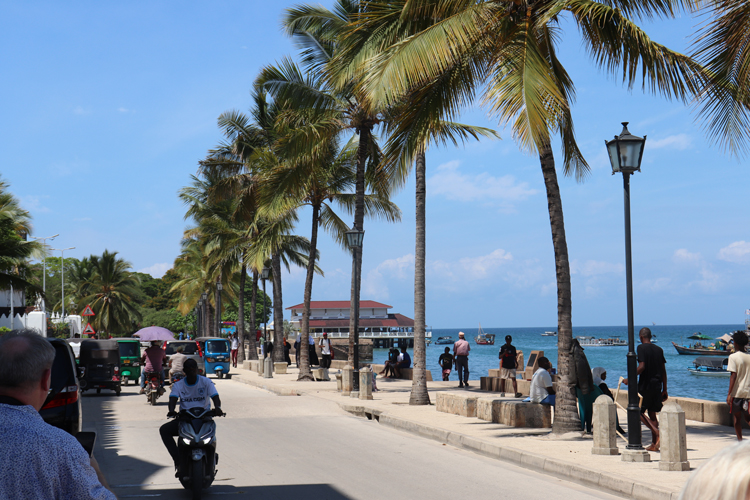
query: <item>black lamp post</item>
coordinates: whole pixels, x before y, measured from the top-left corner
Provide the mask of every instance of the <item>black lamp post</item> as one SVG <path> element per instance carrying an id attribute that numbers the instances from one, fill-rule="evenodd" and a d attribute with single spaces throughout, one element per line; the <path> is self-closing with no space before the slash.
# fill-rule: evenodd
<path id="1" fill-rule="evenodd" d="M 637 390 L 637 364 L 635 348 L 633 306 L 631 243 L 630 205 L 630 190 L 629 177 L 636 171 L 640 171 L 641 162 L 646 136 L 642 138 L 631 135 L 627 128 L 628 122 L 622 122 L 623 128 L 621 134 L 610 141 L 605 141 L 614 175 L 617 171 L 623 173 L 624 193 L 625 249 L 626 263 L 627 316 L 628 326 L 628 352 L 627 356 L 628 394 L 627 418 L 628 424 L 628 439 L 627 450 L 642 450 L 641 422 L 640 417 L 639 398 Z"/>
<path id="2" fill-rule="evenodd" d="M 217 281 L 216 288 L 216 301 L 215 299 L 216 307 L 216 319 L 215 323 L 216 327 L 216 336 L 221 338 L 221 307 L 222 309 L 221 303 L 222 299 L 221 298 L 221 293 L 223 289 L 222 283 L 219 281 Z"/>
<path id="3" fill-rule="evenodd" d="M 200 334 L 201 308 L 202 304 L 200 298 L 197 302 L 194 312 L 195 312 L 195 334 L 196 338 L 201 336 Z"/>
<path id="4" fill-rule="evenodd" d="M 208 295 L 204 292 L 201 296 L 203 305 L 202 320 L 202 336 L 209 336 L 208 329 L 209 320 L 208 313 Z"/>
<path id="5" fill-rule="evenodd" d="M 270 273 L 270 268 L 264 267 L 261 272 L 260 275 L 263 285 L 263 309 L 264 331 L 263 335 L 264 341 L 263 349 L 264 357 L 264 365 L 263 378 L 272 378 L 273 367 L 272 360 L 270 357 L 269 349 L 270 343 L 268 339 L 267 329 L 266 294 L 266 281 L 269 277 Z"/>
<path id="6" fill-rule="evenodd" d="M 354 331 L 349 333 L 354 337 L 353 345 L 354 351 L 353 355 L 354 363 L 354 369 L 352 387 L 352 391 L 359 392 L 359 327 L 360 305 L 358 297 L 352 296 L 351 300 L 355 314 L 353 319 Z M 353 251 L 358 251 L 362 249 L 364 234 L 364 230 L 359 230 L 355 228 L 346 232 L 346 236 L 348 245 Z M 361 280 L 360 271 L 358 266 L 354 266 L 356 270 L 355 273 L 355 290 L 359 290 L 361 285 Z"/>

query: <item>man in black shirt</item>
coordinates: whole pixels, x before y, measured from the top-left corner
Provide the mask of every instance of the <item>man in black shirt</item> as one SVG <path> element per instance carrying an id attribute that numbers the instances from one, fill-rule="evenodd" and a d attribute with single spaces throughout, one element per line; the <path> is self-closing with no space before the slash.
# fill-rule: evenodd
<path id="1" fill-rule="evenodd" d="M 639 363 L 637 368 L 638 380 L 638 392 L 642 395 L 641 412 L 641 420 L 652 432 L 652 444 L 645 449 L 649 451 L 659 451 L 659 432 L 656 414 L 661 411 L 664 401 L 668 400 L 667 383 L 667 375 L 665 367 L 666 362 L 662 349 L 651 342 L 651 330 L 645 327 L 640 330 L 639 335 L 641 344 L 637 348 L 637 358 Z M 624 383 L 628 385 L 628 379 L 624 379 Z"/>
<path id="2" fill-rule="evenodd" d="M 523 396 L 518 392 L 517 385 L 517 376 L 516 371 L 518 366 L 517 357 L 517 353 L 515 347 L 511 345 L 512 339 L 510 335 L 505 336 L 506 343 L 501 348 L 499 353 L 500 363 L 500 371 L 501 385 L 504 395 L 506 386 L 506 379 L 511 379 L 515 397 L 517 398 Z"/>
<path id="3" fill-rule="evenodd" d="M 449 381 L 449 376 L 453 366 L 454 358 L 452 354 L 450 354 L 450 348 L 446 346 L 444 353 L 440 355 L 439 359 L 439 363 L 442 369 L 442 377 L 443 381 Z"/>

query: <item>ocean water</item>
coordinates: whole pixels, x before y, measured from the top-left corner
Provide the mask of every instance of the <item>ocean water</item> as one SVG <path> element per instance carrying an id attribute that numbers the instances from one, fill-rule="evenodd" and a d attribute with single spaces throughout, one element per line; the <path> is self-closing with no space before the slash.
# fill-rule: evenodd
<path id="1" fill-rule="evenodd" d="M 667 363 L 668 391 L 670 395 L 718 401 L 725 401 L 730 378 L 691 375 L 688 370 L 696 356 L 679 355 L 671 342 L 681 345 L 688 345 L 695 342 L 686 338 L 697 331 L 714 338 L 746 327 L 741 324 L 731 325 L 701 325 L 649 326 L 659 346 L 663 349 Z M 442 336 L 450 336 L 457 341 L 459 331 L 464 331 L 471 346 L 471 352 L 469 358 L 470 380 L 478 381 L 480 376 L 486 376 L 489 369 L 499 368 L 498 353 L 506 335 L 513 336 L 513 345 L 524 352 L 524 360 L 528 361 L 530 350 L 541 350 L 557 369 L 557 337 L 544 337 L 540 335 L 546 331 L 556 331 L 556 327 L 522 328 L 483 328 L 484 332 L 496 334 L 495 346 L 477 345 L 474 341 L 477 327 L 459 329 L 436 329 L 432 331 L 432 343 L 427 348 L 427 368 L 431 371 L 433 380 L 442 380 L 438 359 L 448 345 L 437 345 L 433 342 Z M 619 347 L 594 347 L 584 348 L 590 367 L 603 366 L 607 371 L 607 384 L 614 391 L 620 376 L 626 377 L 626 362 L 627 346 Z M 627 326 L 609 326 L 605 327 L 574 327 L 573 336 L 592 336 L 598 338 L 618 336 L 627 342 Z M 374 349 L 373 363 L 383 363 L 387 358 L 387 349 Z M 638 345 L 638 332 L 643 325 L 635 327 L 635 340 Z M 451 380 L 457 381 L 457 374 L 454 369 L 451 373 Z M 621 390 L 626 390 L 627 386 L 623 385 Z M 706 346 L 710 341 L 702 341 Z M 411 348 L 408 352 L 413 355 Z"/>

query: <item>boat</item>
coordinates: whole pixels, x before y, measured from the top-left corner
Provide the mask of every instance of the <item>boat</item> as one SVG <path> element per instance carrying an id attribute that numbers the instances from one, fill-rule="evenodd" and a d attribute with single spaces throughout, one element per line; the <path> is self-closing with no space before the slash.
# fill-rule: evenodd
<path id="1" fill-rule="evenodd" d="M 494 345 L 495 339 L 495 335 L 486 333 L 483 330 L 480 322 L 477 336 L 475 338 L 475 342 L 479 345 Z"/>
<path id="2" fill-rule="evenodd" d="M 699 340 L 711 340 L 711 337 L 700 332 L 697 332 L 687 337 L 688 339 Z"/>
<path id="3" fill-rule="evenodd" d="M 720 377 L 729 377 L 731 373 L 727 370 L 728 358 L 708 357 L 697 357 L 693 362 L 695 368 L 688 368 L 689 373 L 696 375 Z"/>
<path id="4" fill-rule="evenodd" d="M 627 342 L 623 340 L 618 336 L 612 336 L 608 338 L 598 338 L 590 336 L 579 336 L 575 338 L 579 341 L 579 344 L 583 347 L 601 347 L 628 346 Z"/>
<path id="5" fill-rule="evenodd" d="M 436 345 L 454 344 L 454 342 L 455 342 L 451 336 L 440 336 L 435 342 Z"/>
<path id="6" fill-rule="evenodd" d="M 695 346 L 691 347 L 682 346 L 678 345 L 673 341 L 672 344 L 680 355 L 691 355 L 714 356 L 726 356 L 730 351 L 722 349 L 718 349 L 714 346 L 708 347 L 704 347 L 701 343 L 696 343 Z"/>
<path id="7" fill-rule="evenodd" d="M 542 332 L 541 336 L 557 336 L 557 332 L 549 331 L 547 331 L 543 333 Z"/>

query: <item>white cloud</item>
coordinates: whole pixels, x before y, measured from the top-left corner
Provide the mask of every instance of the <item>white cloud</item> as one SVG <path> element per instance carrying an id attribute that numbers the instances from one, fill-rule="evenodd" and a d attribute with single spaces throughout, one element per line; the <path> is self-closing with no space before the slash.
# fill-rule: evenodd
<path id="1" fill-rule="evenodd" d="M 385 300 L 390 298 L 388 283 L 392 283 L 396 280 L 404 280 L 413 277 L 414 269 L 414 254 L 408 254 L 397 258 L 385 260 L 375 268 L 369 271 L 362 283 L 363 293 L 375 300 Z"/>
<path id="2" fill-rule="evenodd" d="M 77 106 L 73 109 L 73 113 L 77 115 L 87 115 L 91 113 L 91 111 L 85 109 L 81 106 Z"/>
<path id="3" fill-rule="evenodd" d="M 27 195 L 21 197 L 21 207 L 26 210 L 32 213 L 43 213 L 48 212 L 51 210 L 42 204 L 41 198 L 48 198 L 48 196 L 42 196 Z"/>
<path id="4" fill-rule="evenodd" d="M 673 256 L 673 260 L 675 263 L 694 264 L 698 264 L 702 259 L 700 253 L 692 253 L 685 249 L 679 249 L 674 252 Z"/>
<path id="5" fill-rule="evenodd" d="M 487 255 L 470 258 L 463 258 L 459 260 L 459 266 L 464 276 L 468 275 L 469 278 L 478 279 L 486 277 L 508 262 L 514 260 L 511 254 L 502 249 L 498 249 Z"/>
<path id="6" fill-rule="evenodd" d="M 582 263 L 575 260 L 570 263 L 571 270 L 571 274 L 579 274 L 586 277 L 596 276 L 606 274 L 618 274 L 624 272 L 624 266 L 619 263 L 611 263 L 602 261 L 588 260 Z"/>
<path id="7" fill-rule="evenodd" d="M 117 111 L 121 113 L 134 113 L 135 111 L 122 107 L 119 107 Z"/>
<path id="8" fill-rule="evenodd" d="M 732 243 L 726 247 L 723 248 L 719 251 L 718 258 L 727 262 L 740 263 L 750 263 L 750 242 L 740 241 Z"/>
<path id="9" fill-rule="evenodd" d="M 647 146 L 649 150 L 656 149 L 667 148 L 671 149 L 684 150 L 690 148 L 693 141 L 687 134 L 676 134 L 660 139 L 647 141 Z"/>
<path id="10" fill-rule="evenodd" d="M 436 172 L 427 182 L 429 195 L 441 195 L 450 200 L 478 202 L 491 205 L 495 205 L 505 208 L 512 208 L 512 203 L 522 201 L 538 192 L 537 190 L 529 188 L 527 182 L 519 182 L 511 175 L 496 177 L 483 173 L 476 175 L 469 175 L 461 173 L 459 169 L 460 161 L 452 161 L 439 166 Z"/>
<path id="11" fill-rule="evenodd" d="M 161 278 L 168 270 L 172 268 L 172 263 L 158 263 L 146 268 L 140 269 L 136 272 L 146 273 L 150 275 L 155 278 Z"/>

